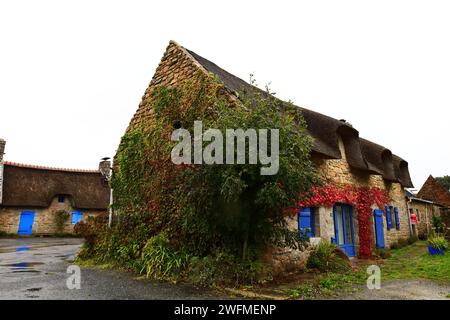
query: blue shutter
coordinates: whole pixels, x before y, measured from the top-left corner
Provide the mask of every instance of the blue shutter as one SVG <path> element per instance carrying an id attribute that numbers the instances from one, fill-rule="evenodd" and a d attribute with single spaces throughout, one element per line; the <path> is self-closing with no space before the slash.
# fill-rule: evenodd
<path id="1" fill-rule="evenodd" d="M 390 230 L 392 227 L 391 211 L 390 207 L 387 206 L 385 207 L 386 211 L 386 218 L 387 230 Z"/>
<path id="2" fill-rule="evenodd" d="M 399 208 L 395 207 L 394 210 L 395 217 L 396 229 L 399 230 L 400 230 L 400 223 L 398 209 Z"/>
<path id="3" fill-rule="evenodd" d="M 383 221 L 383 214 L 382 210 L 378 209 L 375 209 L 374 212 L 375 229 L 376 243 L 377 248 L 384 248 L 385 246 L 384 236 Z"/>
<path id="4" fill-rule="evenodd" d="M 299 234 L 300 238 L 305 238 L 303 237 L 309 238 L 313 236 L 313 214 L 311 208 L 303 208 L 299 210 L 298 218 L 298 222 Z"/>

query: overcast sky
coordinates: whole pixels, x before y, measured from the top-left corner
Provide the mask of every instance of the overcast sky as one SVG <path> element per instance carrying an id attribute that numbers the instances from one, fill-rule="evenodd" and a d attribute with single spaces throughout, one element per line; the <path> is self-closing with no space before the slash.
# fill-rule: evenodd
<path id="1" fill-rule="evenodd" d="M 168 43 L 172 39 L 246 81 L 252 72 L 261 86 L 269 82 L 279 98 L 292 100 L 297 104 L 328 115 L 351 122 L 363 137 L 385 146 L 408 161 L 413 182 L 419 188 L 430 173 L 436 176 L 450 174 L 449 117 L 450 91 L 450 3 L 446 1 L 260 1 L 110 1 L 16 1 L 0 1 L 0 137 L 7 139 L 6 160 L 34 164 L 79 168 L 96 168 L 100 157 L 113 156 L 123 133 L 136 109 Z"/>

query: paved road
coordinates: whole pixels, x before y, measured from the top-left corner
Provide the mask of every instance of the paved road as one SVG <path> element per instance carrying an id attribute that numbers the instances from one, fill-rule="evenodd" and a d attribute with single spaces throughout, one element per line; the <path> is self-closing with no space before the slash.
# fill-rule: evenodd
<path id="1" fill-rule="evenodd" d="M 82 243 L 81 239 L 33 238 L 21 238 L 19 239 L 0 239 L 0 299 L 147 299 L 218 299 L 222 298 L 206 290 L 178 284 L 174 285 L 135 278 L 132 274 L 122 272 L 81 268 L 81 289 L 67 289 L 67 279 L 72 275 L 66 272 Z"/>

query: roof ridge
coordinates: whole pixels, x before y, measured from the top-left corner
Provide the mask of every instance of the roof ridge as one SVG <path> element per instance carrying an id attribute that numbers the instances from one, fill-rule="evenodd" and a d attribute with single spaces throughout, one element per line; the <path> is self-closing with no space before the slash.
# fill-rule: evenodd
<path id="1" fill-rule="evenodd" d="M 187 57 L 201 70 L 207 74 L 208 74 L 208 72 L 204 66 L 191 54 L 190 50 L 189 50 L 182 46 L 177 42 L 173 40 L 170 40 L 168 45 L 172 44 L 179 48 L 186 56 Z"/>
<path id="2" fill-rule="evenodd" d="M 65 168 L 46 166 L 29 164 L 19 163 L 18 162 L 4 161 L 5 166 L 6 165 L 20 167 L 34 169 L 46 170 L 55 171 L 74 172 L 85 173 L 97 173 L 101 172 L 99 170 L 87 169 L 83 169 Z"/>

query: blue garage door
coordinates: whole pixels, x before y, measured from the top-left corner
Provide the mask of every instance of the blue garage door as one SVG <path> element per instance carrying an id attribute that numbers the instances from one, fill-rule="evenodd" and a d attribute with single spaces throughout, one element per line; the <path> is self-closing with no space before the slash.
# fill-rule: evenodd
<path id="1" fill-rule="evenodd" d="M 21 214 L 18 232 L 19 235 L 31 235 L 32 233 L 32 229 L 34 221 L 34 212 L 32 211 L 23 211 Z"/>

